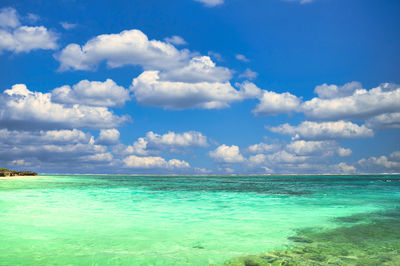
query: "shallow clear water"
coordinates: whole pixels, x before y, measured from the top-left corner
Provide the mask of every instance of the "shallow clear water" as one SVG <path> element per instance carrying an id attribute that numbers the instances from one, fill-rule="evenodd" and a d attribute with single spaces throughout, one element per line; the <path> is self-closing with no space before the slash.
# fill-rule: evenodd
<path id="1" fill-rule="evenodd" d="M 400 176 L 276 176 L 184 177 L 124 176 L 53 175 L 0 180 L 0 265 L 197 265 L 220 264 L 237 257 L 290 248 L 296 243 L 287 238 L 293 236 L 303 229 L 312 228 L 319 230 L 327 230 L 345 226 L 340 218 L 392 210 L 400 206 Z"/>

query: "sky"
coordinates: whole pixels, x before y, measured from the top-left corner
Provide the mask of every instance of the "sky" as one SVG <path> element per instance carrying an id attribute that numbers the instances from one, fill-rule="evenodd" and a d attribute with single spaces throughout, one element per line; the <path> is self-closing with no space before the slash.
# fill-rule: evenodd
<path id="1" fill-rule="evenodd" d="M 65 0 L 43 1 L 2 0 L 0 4 L 0 154 L 0 167 L 50 173 L 180 174 L 186 175 L 231 174 L 333 174 L 400 173 L 400 0 L 209 0 L 87 1 Z"/>

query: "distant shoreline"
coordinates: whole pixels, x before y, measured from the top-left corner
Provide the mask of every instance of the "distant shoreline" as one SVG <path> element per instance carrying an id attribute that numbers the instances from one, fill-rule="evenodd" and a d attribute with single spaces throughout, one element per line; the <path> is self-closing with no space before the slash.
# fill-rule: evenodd
<path id="1" fill-rule="evenodd" d="M 380 175 L 391 176 L 400 175 L 400 173 L 371 173 L 365 174 L 367 173 L 359 174 L 266 174 L 268 175 L 262 174 L 259 175 L 255 174 L 241 175 L 237 174 L 233 175 L 195 175 L 161 174 L 115 174 L 109 173 L 105 174 L 87 173 L 84 174 L 80 173 L 40 173 L 40 175 L 92 175 L 105 176 L 109 175 L 120 176 L 137 176 L 160 177 L 276 177 L 285 177 L 289 176 L 302 177 L 308 176 L 312 177 L 323 176 L 344 176 L 342 177 L 351 176 L 373 176 L 377 175 L 382 176 Z"/>
<path id="2" fill-rule="evenodd" d="M 11 170 L 4 168 L 0 168 L 0 177 L 12 177 L 29 176 L 37 176 L 39 175 L 35 172 L 31 171 L 25 171 Z"/>

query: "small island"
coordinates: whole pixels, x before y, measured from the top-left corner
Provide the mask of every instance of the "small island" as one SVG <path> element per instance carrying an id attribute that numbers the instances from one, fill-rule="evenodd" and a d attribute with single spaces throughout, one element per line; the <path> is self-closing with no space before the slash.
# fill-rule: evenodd
<path id="1" fill-rule="evenodd" d="M 4 168 L 0 168 L 0 177 L 4 177 L 21 176 L 36 176 L 39 175 L 35 172 L 29 171 L 23 171 L 11 170 Z"/>

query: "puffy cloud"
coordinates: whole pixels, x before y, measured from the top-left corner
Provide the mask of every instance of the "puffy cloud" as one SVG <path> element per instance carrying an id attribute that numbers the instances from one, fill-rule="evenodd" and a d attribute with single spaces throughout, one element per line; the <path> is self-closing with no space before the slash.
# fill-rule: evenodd
<path id="1" fill-rule="evenodd" d="M 389 157 L 389 159 L 393 161 L 397 161 L 400 162 L 400 151 L 396 151 L 392 153 L 391 153 Z"/>
<path id="2" fill-rule="evenodd" d="M 74 171 L 74 169 L 82 169 L 82 163 L 91 163 L 83 167 L 89 167 L 93 164 L 110 164 L 114 157 L 107 151 L 107 147 L 95 144 L 93 137 L 89 134 L 76 129 L 70 130 L 28 131 L 21 131 L 2 129 L 0 131 L 0 150 L 8 151 L 0 155 L 0 161 L 10 164 L 14 164 L 17 162 L 24 162 L 24 164 L 31 164 L 42 169 L 64 169 L 64 171 Z"/>
<path id="3" fill-rule="evenodd" d="M 335 141 L 330 140 L 326 141 L 313 141 L 297 140 L 285 145 L 282 142 L 280 145 L 274 144 L 278 147 L 272 151 L 270 146 L 262 143 L 250 146 L 250 150 L 254 153 L 260 152 L 259 153 L 248 158 L 245 165 L 250 173 L 261 172 L 259 173 L 266 172 L 264 171 L 285 174 L 299 174 L 303 173 L 306 174 L 315 173 L 320 174 L 347 173 L 351 172 L 354 167 L 350 167 L 345 171 L 345 164 L 336 165 L 331 163 L 329 158 L 333 158 L 337 159 L 337 156 L 343 157 L 351 155 L 352 151 L 342 147 Z M 264 154 L 266 149 L 267 154 Z"/>
<path id="4" fill-rule="evenodd" d="M 325 84 L 317 86 L 314 91 L 318 96 L 319 98 L 324 99 L 328 99 L 339 98 L 353 95 L 354 92 L 358 90 L 362 89 L 362 87 L 361 83 L 353 81 L 342 86 L 332 85 Z"/>
<path id="5" fill-rule="evenodd" d="M 251 80 L 255 79 L 256 77 L 257 79 L 258 73 L 251 70 L 252 69 L 247 68 L 244 73 L 240 74 L 239 77 L 240 78 L 245 78 Z"/>
<path id="6" fill-rule="evenodd" d="M 358 161 L 358 163 L 361 167 L 364 170 L 370 172 L 400 172 L 400 151 L 395 151 L 388 156 L 372 157 L 371 157 L 367 159 L 362 159 Z"/>
<path id="7" fill-rule="evenodd" d="M 234 145 L 230 146 L 224 144 L 220 146 L 215 150 L 209 152 L 209 156 L 217 162 L 224 163 L 240 163 L 245 161 L 245 159 L 240 152 L 239 147 Z"/>
<path id="8" fill-rule="evenodd" d="M 175 159 L 172 159 L 168 161 L 161 157 L 141 157 L 134 155 L 133 155 L 126 157 L 123 161 L 126 167 L 130 168 L 147 169 L 167 168 L 171 169 L 190 168 L 190 166 L 187 162 Z"/>
<path id="9" fill-rule="evenodd" d="M 276 163 L 296 163 L 303 162 L 309 159 L 309 157 L 308 156 L 298 155 L 291 153 L 288 152 L 284 150 L 283 151 L 279 151 L 273 154 L 269 155 L 267 155 L 267 159 L 269 162 Z"/>
<path id="10" fill-rule="evenodd" d="M 260 143 L 258 144 L 250 145 L 247 149 L 249 153 L 253 154 L 257 154 L 273 152 L 277 150 L 282 146 L 277 144 L 272 144 Z"/>
<path id="11" fill-rule="evenodd" d="M 131 88 L 137 101 L 142 105 L 162 107 L 169 109 L 201 108 L 206 109 L 223 108 L 228 107 L 231 102 L 244 99 L 247 95 L 233 88 L 229 82 L 224 83 L 218 82 L 204 82 L 192 83 L 180 82 L 162 81 L 160 80 L 159 71 L 144 71 L 141 75 L 134 79 Z"/>
<path id="12" fill-rule="evenodd" d="M 2 126 L 7 128 L 14 127 L 19 127 L 27 129 L 35 129 L 45 127 L 52 128 L 111 128 L 119 125 L 129 118 L 126 116 L 120 117 L 115 115 L 105 107 L 93 107 L 76 104 L 69 106 L 52 102 L 50 93 L 33 92 L 27 89 L 25 84 L 15 84 L 12 88 L 3 92 L 0 96 L 0 119 Z"/>
<path id="13" fill-rule="evenodd" d="M 366 121 L 366 126 L 370 128 L 384 128 L 382 129 L 390 128 L 400 128 L 400 112 L 396 112 L 398 113 L 391 113 L 379 115 L 371 118 Z"/>
<path id="14" fill-rule="evenodd" d="M 279 94 L 275 92 L 269 91 L 264 91 L 260 98 L 260 102 L 253 111 L 256 115 L 275 115 L 281 113 L 288 113 L 294 111 L 299 111 L 300 104 L 301 100 L 297 97 L 287 92 Z"/>
<path id="15" fill-rule="evenodd" d="M 42 49 L 47 50 L 53 50 L 57 48 L 57 37 L 55 33 L 48 31 L 45 27 L 41 26 L 35 27 L 21 26 L 16 29 L 12 31 L 0 30 L 0 53 L 4 50 L 8 50 L 17 53 L 24 52 L 28 52 L 32 50 Z"/>
<path id="16" fill-rule="evenodd" d="M 188 64 L 179 68 L 172 69 L 160 73 L 161 80 L 168 81 L 179 81 L 192 83 L 201 82 L 225 82 L 231 79 L 232 74 L 230 70 L 226 68 L 222 67 L 217 67 L 214 63 L 209 56 L 202 56 L 200 57 L 193 57 L 188 63 Z"/>
<path id="17" fill-rule="evenodd" d="M 248 159 L 248 164 L 249 162 L 250 166 L 254 166 L 259 165 L 265 163 L 266 159 L 267 159 L 266 155 L 262 154 L 258 154 L 256 155 L 250 156 Z"/>
<path id="18" fill-rule="evenodd" d="M 298 154 L 311 154 L 313 153 L 322 151 L 327 149 L 327 147 L 332 146 L 333 141 L 310 141 L 298 140 L 300 141 L 295 141 L 288 144 L 286 148 L 290 151 L 295 153 Z"/>
<path id="19" fill-rule="evenodd" d="M 229 107 L 230 103 L 243 100 L 248 98 L 259 97 L 262 91 L 253 84 L 246 82 L 237 85 L 242 88 L 238 91 L 228 82 L 232 77 L 232 70 L 216 65 L 209 56 L 200 56 L 187 50 L 178 50 L 170 43 L 183 43 L 178 37 L 168 38 L 166 42 L 148 39 L 144 33 L 138 30 L 128 30 L 117 34 L 110 34 L 100 35 L 90 40 L 82 46 L 75 44 L 70 44 L 61 51 L 56 57 L 61 63 L 60 70 L 93 70 L 100 62 L 105 61 L 109 67 L 120 67 L 126 65 L 140 65 L 145 71 L 133 80 L 131 88 L 137 101 L 142 105 L 161 107 L 169 109 L 178 109 L 195 108 L 212 109 Z M 257 74 L 249 69 L 241 77 L 254 78 Z M 68 94 L 72 89 L 61 87 L 61 94 Z"/>
<path id="20" fill-rule="evenodd" d="M 400 112 L 400 87 L 395 84 L 386 83 L 370 90 L 361 89 L 361 84 L 352 82 L 341 87 L 322 85 L 322 87 L 316 90 L 318 94 L 323 96 L 325 98 L 315 98 L 302 104 L 302 109 L 305 115 L 309 118 L 323 120 L 356 119 L 363 119 L 388 113 Z M 334 97 L 335 92 L 340 96 Z"/>
<path id="21" fill-rule="evenodd" d="M 356 168 L 354 166 L 346 164 L 347 163 L 342 162 L 338 164 L 333 166 L 334 172 L 334 173 L 347 174 L 348 174 L 356 172 Z"/>
<path id="22" fill-rule="evenodd" d="M 101 130 L 100 131 L 99 136 L 96 141 L 97 144 L 107 145 L 111 145 L 116 144 L 119 142 L 120 132 L 116 129 L 103 129 Z"/>
<path id="23" fill-rule="evenodd" d="M 338 155 L 342 157 L 350 156 L 352 154 L 352 150 L 351 149 L 347 149 L 342 147 L 339 147 L 337 151 Z"/>
<path id="24" fill-rule="evenodd" d="M 208 145 L 207 141 L 207 137 L 203 135 L 200 132 L 192 131 L 181 133 L 169 132 L 165 134 L 161 135 L 155 133 L 151 131 L 146 134 L 146 140 L 150 143 L 150 147 L 156 146 L 157 147 L 163 146 L 180 147 L 190 147 L 188 146 L 197 147 L 207 147 Z"/>
<path id="25" fill-rule="evenodd" d="M 299 141 L 294 141 L 290 143 L 285 147 L 289 151 L 299 155 L 310 155 L 327 156 L 331 156 L 337 154 L 342 157 L 351 155 L 352 151 L 350 149 L 346 149 L 339 146 L 337 142 L 333 141 L 311 141 L 297 140 Z"/>
<path id="26" fill-rule="evenodd" d="M 70 130 L 54 130 L 42 131 L 44 130 L 36 131 L 20 131 L 4 129 L 0 129 L 0 142 L 4 144 L 11 145 L 20 145 L 33 144 L 37 145 L 50 144 L 68 144 L 85 143 L 89 143 L 91 139 L 91 135 L 82 131 L 76 129 Z"/>
<path id="27" fill-rule="evenodd" d="M 139 138 L 138 140 L 134 142 L 132 146 L 128 146 L 126 152 L 131 154 L 146 155 L 147 155 L 151 152 L 147 149 L 148 141 L 144 138 Z"/>
<path id="28" fill-rule="evenodd" d="M 67 85 L 54 89 L 51 94 L 51 99 L 55 102 L 59 103 L 74 104 L 79 104 L 97 106 L 122 106 L 126 101 L 130 99 L 129 91 L 118 85 L 111 79 L 108 79 L 104 82 L 83 80 L 73 86 L 72 88 L 68 85 Z"/>
<path id="29" fill-rule="evenodd" d="M 166 42 L 154 40 L 149 40 L 147 36 L 138 29 L 124 31 L 118 34 L 108 34 L 100 35 L 90 40 L 82 46 L 75 44 L 70 44 L 61 51 L 57 58 L 61 62 L 60 70 L 89 70 L 94 69 L 101 61 L 106 61 L 108 66 L 113 68 L 125 65 L 137 65 L 141 66 L 146 70 L 156 70 L 160 71 L 160 77 L 164 80 L 172 81 L 195 82 L 209 82 L 226 81 L 230 79 L 232 74 L 229 69 L 222 67 L 217 67 L 209 56 L 200 56 L 196 53 L 190 53 L 187 49 L 180 50 L 176 49 L 172 44 L 181 44 L 185 43 L 181 37 L 177 36 L 166 38 Z"/>
<path id="30" fill-rule="evenodd" d="M 160 153 L 157 151 L 147 149 L 147 147 L 148 141 L 144 138 L 140 138 L 131 145 L 119 144 L 113 146 L 113 153 L 119 155 L 124 156 L 134 154 L 142 156 L 145 156 L 156 153 Z"/>
<path id="31" fill-rule="evenodd" d="M 235 57 L 237 60 L 244 62 L 249 62 L 250 60 L 245 56 L 241 54 L 236 54 Z"/>
<path id="32" fill-rule="evenodd" d="M 183 148 L 194 147 L 206 147 L 209 145 L 207 141 L 207 137 L 202 134 L 202 133 L 194 131 L 190 131 L 181 133 L 169 132 L 162 135 L 149 131 L 145 137 L 138 138 L 133 144 L 128 146 L 120 145 L 115 148 L 115 152 L 121 154 L 134 154 L 144 156 L 142 155 L 156 154 L 164 150 L 168 150 L 172 152 L 182 151 Z"/>
<path id="33" fill-rule="evenodd" d="M 174 35 L 175 36 L 168 37 L 164 39 L 167 43 L 170 43 L 176 45 L 184 45 L 188 43 L 182 38 L 182 37 Z"/>
<path id="34" fill-rule="evenodd" d="M 64 144 L 70 143 L 68 144 L 75 143 L 82 143 L 89 142 L 91 138 L 90 134 L 84 132 L 76 129 L 71 129 L 73 130 L 58 130 L 40 131 L 40 133 L 43 139 L 46 143 L 66 143 Z M 29 135 L 31 135 L 33 133 L 29 132 Z M 21 134 L 21 132 L 18 133 Z"/>
<path id="35" fill-rule="evenodd" d="M 168 161 L 168 168 L 178 168 L 176 169 L 183 168 L 190 168 L 189 162 L 188 164 L 186 161 L 176 159 L 172 159 Z"/>
<path id="36" fill-rule="evenodd" d="M 195 0 L 195 1 L 203 3 L 205 6 L 210 7 L 214 7 L 220 5 L 224 3 L 224 0 Z"/>
<path id="37" fill-rule="evenodd" d="M 240 88 L 240 92 L 243 99 L 246 98 L 256 98 L 260 97 L 263 93 L 264 92 L 253 83 L 248 81 L 244 81 L 243 83 L 236 83 L 235 85 Z"/>
<path id="38" fill-rule="evenodd" d="M 58 38 L 56 34 L 48 30 L 43 26 L 29 27 L 31 26 L 21 26 L 16 9 L 10 8 L 4 8 L 0 10 L 0 53 L 5 50 L 17 53 L 26 52 L 33 50 L 41 49 L 48 50 L 53 50 L 57 48 L 57 42 L 56 44 Z"/>
<path id="39" fill-rule="evenodd" d="M 270 147 L 262 143 L 250 146 L 253 152 L 261 152 L 249 157 L 246 162 L 246 166 L 252 171 L 262 171 L 282 173 L 338 173 L 338 172 L 342 173 L 344 171 L 339 171 L 337 166 L 328 163 L 328 158 L 337 155 L 341 157 L 350 155 L 352 151 L 341 147 L 339 145 L 336 141 L 310 141 L 298 140 L 285 145 L 280 145 L 279 149 L 275 149 L 273 153 L 263 154 L 265 150 L 270 151 Z"/>
<path id="40" fill-rule="evenodd" d="M 181 66 L 189 59 L 189 52 L 186 50 L 179 51 L 171 44 L 155 40 L 149 40 L 147 36 L 139 30 L 125 30 L 118 34 L 108 34 L 100 35 L 90 40 L 82 46 L 75 44 L 70 44 L 61 51 L 62 52 L 55 57 L 61 62 L 60 71 L 71 70 L 93 70 L 101 61 L 107 61 L 107 66 L 113 68 L 125 65 L 139 65 L 147 69 L 169 69 Z"/>
<path id="41" fill-rule="evenodd" d="M 266 128 L 273 132 L 282 134 L 291 135 L 296 139 L 317 140 L 332 139 L 351 138 L 372 137 L 374 134 L 372 130 L 364 126 L 365 125 L 360 126 L 351 122 L 342 121 L 317 123 L 317 122 L 306 121 L 297 126 L 292 126 L 288 124 L 284 124 L 276 127 L 268 127 Z"/>
<path id="42" fill-rule="evenodd" d="M 81 158 L 82 161 L 92 162 L 101 163 L 106 162 L 110 162 L 113 160 L 113 156 L 111 153 L 107 152 L 103 153 L 99 153 L 91 155 L 83 156 Z"/>
<path id="43" fill-rule="evenodd" d="M 191 53 L 187 50 L 178 50 L 170 43 L 181 44 L 185 43 L 181 37 L 177 36 L 166 38 L 166 42 L 154 40 L 149 40 L 145 34 L 139 30 L 127 30 L 117 34 L 108 34 L 100 35 L 90 40 L 82 46 L 75 44 L 70 44 L 61 51 L 57 58 L 61 62 L 60 70 L 89 70 L 94 69 L 101 61 L 106 61 L 108 66 L 113 68 L 125 65 L 137 65 L 141 66 L 146 70 L 158 70 L 162 81 L 177 81 L 193 83 L 200 82 L 226 82 L 233 76 L 229 69 L 222 67 L 217 67 L 209 56 L 198 56 L 197 53 Z"/>

